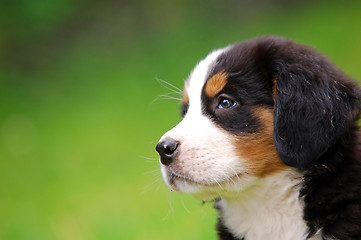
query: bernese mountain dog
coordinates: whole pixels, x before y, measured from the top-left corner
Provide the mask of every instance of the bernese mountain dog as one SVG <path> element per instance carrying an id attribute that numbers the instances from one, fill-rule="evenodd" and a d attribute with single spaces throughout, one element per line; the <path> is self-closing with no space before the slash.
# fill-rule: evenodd
<path id="1" fill-rule="evenodd" d="M 226 240 L 236 239 L 253 240 L 298 240 L 313 239 L 337 240 L 361 239 L 361 136 L 358 124 L 361 106 L 361 91 L 356 82 L 346 75 L 327 58 L 313 49 L 281 37 L 265 36 L 234 44 L 212 52 L 203 60 L 198 63 L 185 82 L 182 107 L 183 121 L 162 136 L 156 148 L 160 156 L 161 171 L 166 184 L 173 190 L 194 195 L 204 201 L 214 200 L 219 216 L 217 227 L 219 239 Z"/>

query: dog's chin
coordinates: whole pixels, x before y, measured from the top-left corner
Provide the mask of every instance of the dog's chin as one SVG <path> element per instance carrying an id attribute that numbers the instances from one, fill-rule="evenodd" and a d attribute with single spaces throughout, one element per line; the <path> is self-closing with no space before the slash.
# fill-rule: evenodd
<path id="1" fill-rule="evenodd" d="M 189 177 L 180 175 L 175 172 L 169 167 L 162 166 L 161 170 L 164 181 L 171 190 L 187 194 L 191 194 L 204 201 L 211 201 L 217 199 L 221 197 L 231 197 L 238 194 L 243 189 L 251 182 L 252 182 L 250 178 L 245 179 L 239 175 L 231 177 L 226 180 L 212 180 L 205 182 L 200 182 L 196 181 Z"/>
<path id="2" fill-rule="evenodd" d="M 166 183 L 171 190 L 187 194 L 191 194 L 204 201 L 211 201 L 220 197 L 221 197 L 221 193 L 219 189 L 216 187 L 221 188 L 218 185 L 208 184 L 199 183 L 187 178 L 185 178 L 179 177 L 171 174 L 165 178 L 164 179 Z"/>

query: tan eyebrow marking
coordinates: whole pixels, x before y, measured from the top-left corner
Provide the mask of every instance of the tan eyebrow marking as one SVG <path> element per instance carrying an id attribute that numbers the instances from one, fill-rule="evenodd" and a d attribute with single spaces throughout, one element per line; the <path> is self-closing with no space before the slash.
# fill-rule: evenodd
<path id="1" fill-rule="evenodd" d="M 188 89 L 188 82 L 185 82 L 184 86 L 183 95 L 183 103 L 187 105 L 189 104 Z"/>
<path id="2" fill-rule="evenodd" d="M 205 88 L 205 92 L 208 97 L 212 98 L 216 96 L 224 87 L 227 84 L 228 80 L 228 76 L 226 72 L 222 71 L 223 72 L 219 72 L 211 77 L 207 82 Z"/>

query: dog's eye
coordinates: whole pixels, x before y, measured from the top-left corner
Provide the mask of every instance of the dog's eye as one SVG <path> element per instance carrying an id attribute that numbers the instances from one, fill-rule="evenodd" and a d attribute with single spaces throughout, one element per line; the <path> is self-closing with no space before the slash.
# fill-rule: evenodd
<path id="1" fill-rule="evenodd" d="M 219 103 L 218 108 L 221 109 L 228 109 L 234 107 L 236 104 L 236 102 L 230 99 L 226 98 L 222 98 Z"/>

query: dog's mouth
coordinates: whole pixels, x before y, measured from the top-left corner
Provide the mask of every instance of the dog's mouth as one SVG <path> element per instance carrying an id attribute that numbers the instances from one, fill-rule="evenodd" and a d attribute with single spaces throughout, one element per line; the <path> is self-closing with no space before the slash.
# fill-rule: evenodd
<path id="1" fill-rule="evenodd" d="M 197 184 L 203 185 L 205 183 L 200 182 L 195 180 L 190 177 L 180 174 L 175 171 L 174 171 L 172 167 L 167 168 L 169 169 L 170 177 L 171 179 L 170 180 L 174 182 L 176 180 L 181 180 L 192 183 Z"/>
<path id="2" fill-rule="evenodd" d="M 204 185 L 200 182 L 195 180 L 190 177 L 178 173 L 171 167 L 162 166 L 163 174 L 163 176 L 164 180 L 171 189 L 175 191 L 182 192 L 185 190 L 181 187 L 179 185 L 197 186 L 201 187 L 199 186 Z"/>
<path id="3" fill-rule="evenodd" d="M 217 188 L 215 189 L 223 190 L 228 185 L 233 185 L 235 186 L 237 182 L 241 180 L 241 173 L 236 174 L 236 173 L 232 176 L 226 177 L 222 179 L 214 179 L 204 180 L 200 181 L 188 176 L 181 174 L 176 171 L 171 167 L 166 166 L 168 167 L 162 166 L 165 168 L 163 174 L 165 174 L 164 179 L 172 190 L 183 192 L 187 192 L 190 188 L 192 193 L 196 188 L 198 192 L 198 190 L 203 189 L 212 189 Z M 188 189 L 184 189 L 186 185 Z"/>

